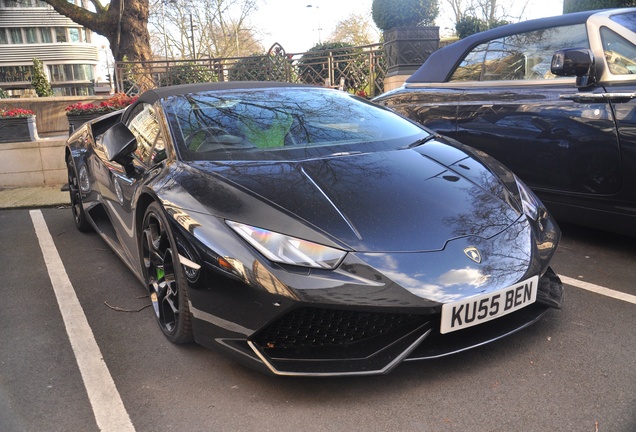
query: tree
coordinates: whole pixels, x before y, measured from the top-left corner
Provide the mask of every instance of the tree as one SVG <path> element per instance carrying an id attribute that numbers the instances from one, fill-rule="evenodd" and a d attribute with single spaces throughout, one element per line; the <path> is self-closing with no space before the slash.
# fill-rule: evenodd
<path id="1" fill-rule="evenodd" d="M 347 18 L 338 22 L 327 40 L 333 42 L 338 42 L 347 43 L 356 46 L 369 45 L 377 42 L 379 35 L 369 16 L 355 13 L 351 13 Z"/>
<path id="2" fill-rule="evenodd" d="M 590 10 L 614 8 L 629 7 L 636 6 L 636 0 L 564 0 L 563 13 L 570 13 L 579 11 Z"/>
<path id="3" fill-rule="evenodd" d="M 132 61 L 146 61 L 152 59 L 148 28 L 149 6 L 149 0 L 111 0 L 109 4 L 105 6 L 98 0 L 88 0 L 95 11 L 91 11 L 86 7 L 78 6 L 66 0 L 42 0 L 50 5 L 59 13 L 94 32 L 107 38 L 116 61 L 121 61 L 125 59 Z M 88 5 L 83 0 L 83 4 Z"/>
<path id="4" fill-rule="evenodd" d="M 244 56 L 257 52 L 263 53 L 264 49 L 257 39 L 255 30 L 250 27 L 249 19 L 257 10 L 257 0 L 154 0 L 156 3 L 150 18 L 150 23 L 153 30 L 153 48 L 158 57 L 166 57 L 175 59 Z"/>
<path id="5" fill-rule="evenodd" d="M 506 24 L 519 21 L 524 14 L 529 4 L 533 0 L 513 0 L 509 1 L 487 0 L 445 0 L 446 5 L 450 8 L 454 18 L 456 34 L 460 37 L 465 37 L 476 32 L 497 27 Z"/>
<path id="6" fill-rule="evenodd" d="M 372 17 L 377 27 L 384 31 L 398 27 L 426 25 L 432 25 L 439 12 L 438 0 L 373 0 L 372 5 Z"/>

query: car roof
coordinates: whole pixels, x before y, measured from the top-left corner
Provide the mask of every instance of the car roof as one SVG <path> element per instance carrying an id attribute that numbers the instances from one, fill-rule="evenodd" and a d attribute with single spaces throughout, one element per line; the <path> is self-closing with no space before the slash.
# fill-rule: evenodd
<path id="1" fill-rule="evenodd" d="M 157 100 L 172 96 L 210 91 L 234 90 L 239 89 L 259 89 L 289 87 L 317 87 L 304 84 L 297 84 L 284 82 L 264 81 L 234 81 L 230 82 L 202 83 L 180 85 L 161 87 L 144 92 L 139 99 L 149 103 L 153 103 Z"/>
<path id="2" fill-rule="evenodd" d="M 482 43 L 505 36 L 553 27 L 585 23 L 589 17 L 602 11 L 594 10 L 566 14 L 558 16 L 542 18 L 511 24 L 474 34 L 447 46 L 432 53 L 422 66 L 406 80 L 406 83 L 437 82 L 445 82 L 458 61 L 462 59 L 465 52 Z"/>
<path id="3" fill-rule="evenodd" d="M 268 81 L 234 81 L 230 82 L 222 82 L 204 83 L 186 84 L 162 87 L 154 89 L 148 90 L 141 94 L 136 102 L 128 107 L 121 120 L 126 122 L 130 113 L 134 111 L 135 106 L 142 103 L 152 104 L 167 97 L 211 91 L 216 91 L 250 89 L 287 88 L 293 87 L 304 88 L 322 88 L 313 85 Z"/>

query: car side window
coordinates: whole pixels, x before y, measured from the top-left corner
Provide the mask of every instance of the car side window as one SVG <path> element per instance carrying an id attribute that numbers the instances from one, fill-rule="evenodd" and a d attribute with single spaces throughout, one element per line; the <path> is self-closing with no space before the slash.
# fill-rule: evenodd
<path id="1" fill-rule="evenodd" d="M 134 155 L 143 163 L 147 165 L 153 165 L 166 158 L 165 144 L 154 107 L 149 104 L 145 104 L 137 109 L 128 122 L 127 126 L 136 138 L 137 142 L 137 148 Z"/>
<path id="2" fill-rule="evenodd" d="M 557 77 L 550 72 L 550 64 L 554 52 L 560 49 L 573 47 L 582 48 L 590 48 L 584 23 L 576 25 L 556 27 L 512 35 L 492 40 L 477 46 L 468 53 L 451 76 L 449 81 L 488 81 L 552 79 Z"/>
<path id="3" fill-rule="evenodd" d="M 606 27 L 602 27 L 600 31 L 605 57 L 610 73 L 614 75 L 623 75 L 636 73 L 636 46 L 626 39 Z"/>

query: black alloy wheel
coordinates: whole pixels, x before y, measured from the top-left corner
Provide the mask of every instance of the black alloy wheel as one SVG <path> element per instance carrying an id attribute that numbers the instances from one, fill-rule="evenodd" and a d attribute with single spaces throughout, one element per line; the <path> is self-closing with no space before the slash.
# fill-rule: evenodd
<path id="1" fill-rule="evenodd" d="M 82 232 L 88 232 L 92 231 L 92 227 L 87 219 L 83 206 L 81 191 L 77 173 L 72 157 L 69 155 L 66 162 L 67 162 L 68 183 L 70 198 L 70 204 L 75 224 L 77 229 Z"/>
<path id="2" fill-rule="evenodd" d="M 176 242 L 161 208 L 157 203 L 152 203 L 145 212 L 142 228 L 141 241 L 141 256 L 145 280 L 151 299 L 154 311 L 161 329 L 165 335 L 171 342 L 179 344 L 192 341 L 191 315 L 189 311 L 187 291 L 187 280 L 182 266 L 179 261 Z"/>

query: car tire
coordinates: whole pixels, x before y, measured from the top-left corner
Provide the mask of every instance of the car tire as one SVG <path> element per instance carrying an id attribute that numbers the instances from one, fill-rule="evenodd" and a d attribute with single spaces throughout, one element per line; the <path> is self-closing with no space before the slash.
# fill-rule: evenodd
<path id="1" fill-rule="evenodd" d="M 70 198 L 70 204 L 76 228 L 81 232 L 89 232 L 93 230 L 92 227 L 88 221 L 83 207 L 82 194 L 74 162 L 71 155 L 69 155 L 66 162 L 67 166 L 68 180 L 68 186 Z"/>
<path id="2" fill-rule="evenodd" d="M 187 281 L 183 268 L 179 261 L 177 243 L 163 210 L 158 203 L 154 202 L 146 210 L 143 221 L 140 240 L 141 262 L 143 269 L 145 282 L 148 289 L 152 304 L 159 326 L 166 337 L 175 344 L 189 343 L 193 340 L 192 334 L 191 317 L 188 304 Z"/>

